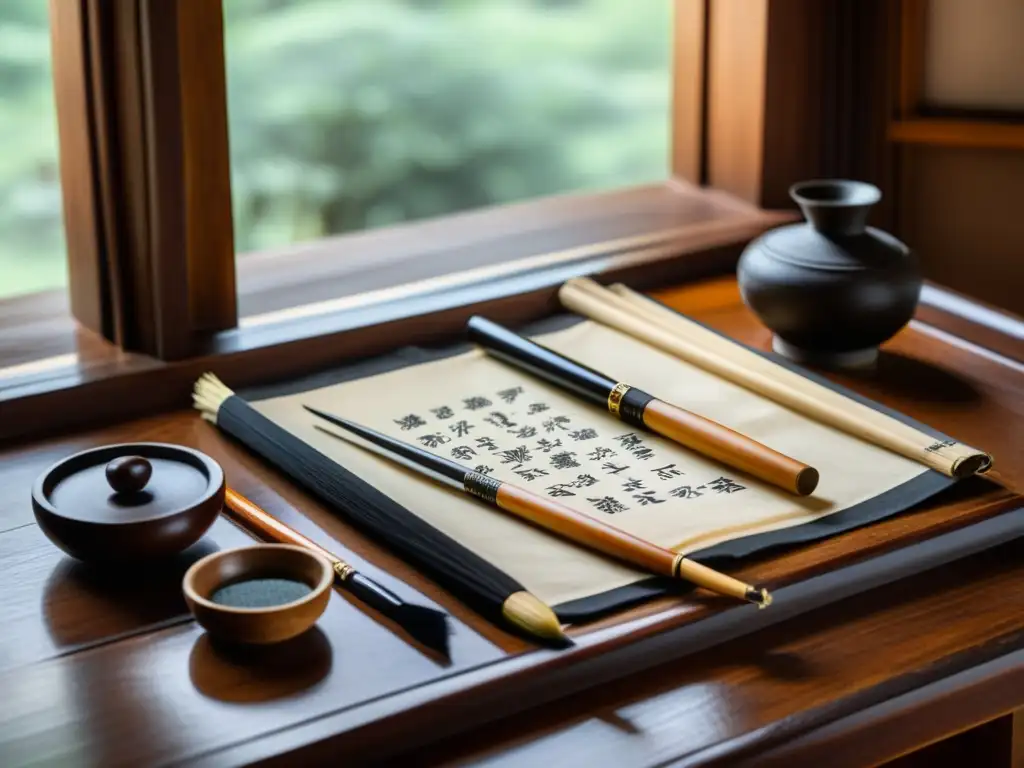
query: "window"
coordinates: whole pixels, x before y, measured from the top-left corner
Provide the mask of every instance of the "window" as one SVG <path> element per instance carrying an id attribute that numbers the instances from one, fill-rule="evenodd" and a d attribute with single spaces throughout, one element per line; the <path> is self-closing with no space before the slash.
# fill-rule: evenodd
<path id="1" fill-rule="evenodd" d="M 647 282 L 730 270 L 741 245 L 786 216 L 759 210 L 788 204 L 788 184 L 820 174 L 854 175 L 880 153 L 862 137 L 883 124 L 873 93 L 851 81 L 886 67 L 870 46 L 888 35 L 890 0 L 753 3 L 748 0 L 283 0 L 57 0 L 49 2 L 60 168 L 58 183 L 52 129 L 31 138 L 50 153 L 26 174 L 44 190 L 14 217 L 1 187 L 0 255 L 61 253 L 56 192 L 62 195 L 68 291 L 62 305 L 21 318 L 0 300 L 0 403 L 31 395 L 31 403 L 0 418 L 0 438 L 126 415 L 185 405 L 183 382 L 211 365 L 238 386 L 338 365 L 343 359 L 455 335 L 471 311 L 497 311 L 509 323 L 551 312 L 558 283 L 574 274 L 595 273 Z M 43 0 L 0 0 L 0 62 L 17 61 L 15 69 L 0 68 L 2 132 L 10 131 L 8 88 L 25 70 L 24 30 L 46 30 Z M 0 184 L 32 156 L 0 148 Z M 65 265 L 57 259 L 37 287 L 59 283 Z M 11 252 L 12 227 L 33 241 Z M 76 324 L 51 320 L 69 305 Z"/>
<path id="2" fill-rule="evenodd" d="M 661 181 L 669 177 L 672 4 L 666 0 L 480 0 L 285 0 L 281 1 L 227 0 L 224 11 L 236 248 L 240 253 L 552 194 L 603 190 Z"/>
<path id="3" fill-rule="evenodd" d="M 61 217 L 61 202 L 47 4 L 38 0 L 4 0 L 0 5 L 0 299 L 65 286 L 67 277 Z"/>

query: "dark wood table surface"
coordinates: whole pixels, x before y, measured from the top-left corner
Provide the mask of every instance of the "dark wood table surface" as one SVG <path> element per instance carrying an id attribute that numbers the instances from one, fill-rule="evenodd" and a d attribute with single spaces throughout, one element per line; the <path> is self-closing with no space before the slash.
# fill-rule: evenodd
<path id="1" fill-rule="evenodd" d="M 560 690 L 566 668 L 722 610 L 719 601 L 698 596 L 670 606 L 662 600 L 574 632 L 579 647 L 565 654 L 541 650 L 482 621 L 433 584 L 356 533 L 188 410 L 6 449 L 0 455 L 0 764 L 118 765 L 360 762 L 382 749 L 417 765 L 477 761 L 522 765 L 785 764 L 869 765 L 884 762 L 938 741 L 947 756 L 969 748 L 974 764 L 1010 765 L 1014 711 L 1024 706 L 1024 551 L 1019 494 L 1024 488 L 1024 359 L 966 341 L 955 325 L 914 323 L 889 344 L 875 374 L 838 377 L 843 383 L 997 456 L 991 480 L 968 480 L 920 510 L 842 537 L 743 567 L 772 586 L 821 573 L 828 563 L 851 562 L 945 531 L 1006 520 L 1004 538 L 982 551 L 865 591 L 672 661 L 621 677 L 605 665 L 584 692 L 586 678 Z M 384 622 L 335 594 L 317 629 L 274 651 L 228 652 L 211 643 L 189 617 L 180 595 L 180 573 L 201 553 L 251 540 L 224 520 L 175 566 L 109 574 L 94 572 L 63 557 L 35 526 L 30 504 L 31 483 L 51 463 L 87 446 L 134 440 L 166 441 L 197 447 L 221 461 L 232 486 L 410 598 L 440 604 L 455 618 L 452 661 L 446 663 L 398 635 Z M 769 334 L 744 310 L 732 279 L 676 288 L 659 296 L 675 307 L 747 343 L 768 347 Z M 514 677 L 487 677 L 497 666 L 551 675 L 554 690 L 518 687 Z M 459 694 L 455 680 L 478 680 L 473 696 Z M 502 695 L 533 690 L 534 694 L 510 704 Z M 487 721 L 514 708 L 520 713 Z"/>

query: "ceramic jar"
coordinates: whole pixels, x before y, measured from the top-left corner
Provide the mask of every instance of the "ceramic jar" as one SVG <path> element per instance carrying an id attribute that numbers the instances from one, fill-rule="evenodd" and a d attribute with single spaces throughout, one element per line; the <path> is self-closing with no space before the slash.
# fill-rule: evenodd
<path id="1" fill-rule="evenodd" d="M 922 282 L 917 259 L 907 246 L 889 234 L 866 225 L 871 207 L 881 199 L 881 192 L 871 184 L 845 180 L 820 180 L 797 183 L 790 190 L 791 197 L 800 207 L 807 222 L 775 228 L 751 243 L 742 254 L 738 268 L 738 281 L 743 300 L 774 334 L 773 349 L 795 361 L 827 367 L 859 367 L 872 365 L 877 358 L 878 346 L 896 333 L 911 319 L 918 301 Z"/>

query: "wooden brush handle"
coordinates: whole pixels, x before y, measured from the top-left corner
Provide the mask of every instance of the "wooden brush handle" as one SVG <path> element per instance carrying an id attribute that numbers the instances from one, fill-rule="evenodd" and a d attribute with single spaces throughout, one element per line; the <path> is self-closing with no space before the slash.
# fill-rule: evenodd
<path id="1" fill-rule="evenodd" d="M 648 403 L 643 412 L 643 423 L 653 431 L 709 457 L 798 495 L 809 495 L 816 488 L 819 477 L 817 470 L 729 428 L 684 409 L 656 399 Z"/>
<path id="2" fill-rule="evenodd" d="M 496 503 L 501 509 L 553 532 L 573 542 L 635 565 L 642 569 L 658 575 L 673 577 L 677 554 L 611 526 L 522 488 L 501 482 L 496 495 Z"/>
<path id="3" fill-rule="evenodd" d="M 322 556 L 333 565 L 341 560 L 309 539 L 270 515 L 257 505 L 228 487 L 225 496 L 225 505 L 230 517 L 236 520 L 244 527 L 268 541 L 296 545 L 312 551 Z"/>

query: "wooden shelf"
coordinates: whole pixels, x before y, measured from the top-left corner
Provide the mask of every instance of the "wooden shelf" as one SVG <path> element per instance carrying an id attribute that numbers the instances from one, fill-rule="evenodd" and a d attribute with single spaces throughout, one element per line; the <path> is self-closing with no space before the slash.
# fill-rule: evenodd
<path id="1" fill-rule="evenodd" d="M 1015 149 L 1024 150 L 1024 123 L 1013 123 L 937 118 L 915 118 L 891 123 L 888 132 L 889 140 L 900 143 L 932 145 L 937 146 L 1006 149 Z"/>

